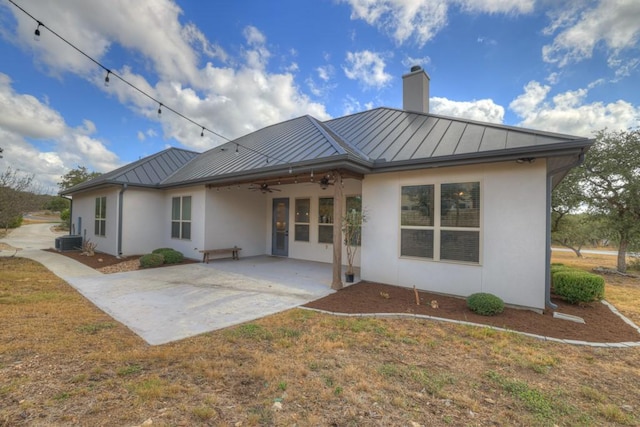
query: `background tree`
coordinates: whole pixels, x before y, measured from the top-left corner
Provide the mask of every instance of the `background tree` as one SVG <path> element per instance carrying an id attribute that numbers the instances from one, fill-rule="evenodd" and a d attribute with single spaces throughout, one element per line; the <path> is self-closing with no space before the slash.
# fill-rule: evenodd
<path id="1" fill-rule="evenodd" d="M 11 227 L 16 227 L 20 225 L 22 221 L 22 215 L 27 212 L 38 209 L 41 205 L 42 199 L 36 195 L 37 189 L 34 183 L 34 174 L 24 174 L 9 167 L 0 176 L 0 227 L 7 229 Z"/>
<path id="2" fill-rule="evenodd" d="M 614 239 L 618 245 L 617 269 L 621 272 L 626 272 L 626 257 L 629 246 L 640 240 L 640 128 L 635 130 L 611 132 L 604 130 L 597 133 L 595 143 L 591 148 L 584 163 L 579 169 L 579 190 L 584 197 L 590 211 L 603 219 L 603 223 L 613 234 Z"/>
<path id="3" fill-rule="evenodd" d="M 84 166 L 79 166 L 76 168 L 71 170 L 62 176 L 62 180 L 58 184 L 61 191 L 65 190 L 74 186 L 99 176 L 101 175 L 101 173 L 95 172 L 91 172 Z"/>

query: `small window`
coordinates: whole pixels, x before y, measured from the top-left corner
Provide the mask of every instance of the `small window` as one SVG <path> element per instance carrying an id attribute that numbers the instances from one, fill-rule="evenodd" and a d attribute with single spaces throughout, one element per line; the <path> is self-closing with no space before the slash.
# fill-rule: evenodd
<path id="1" fill-rule="evenodd" d="M 294 237 L 295 241 L 309 242 L 310 203 L 310 199 L 307 198 L 303 199 L 295 199 L 295 220 L 294 229 L 295 235 Z"/>
<path id="2" fill-rule="evenodd" d="M 181 197 L 172 197 L 172 210 L 171 233 L 171 237 L 174 238 L 188 240 L 191 238 L 191 196 L 185 196 Z"/>
<path id="3" fill-rule="evenodd" d="M 100 236 L 104 237 L 106 234 L 106 197 L 99 197 L 95 199 L 95 220 L 94 233 L 96 236 Z"/>
<path id="4" fill-rule="evenodd" d="M 318 229 L 318 243 L 333 243 L 333 208 L 334 202 L 333 198 L 319 198 L 318 222 L 319 220 Z"/>
<path id="5" fill-rule="evenodd" d="M 434 259 L 434 185 L 417 185 L 415 186 L 406 186 L 402 187 L 401 196 L 401 246 L 400 251 L 401 256 L 420 257 Z"/>

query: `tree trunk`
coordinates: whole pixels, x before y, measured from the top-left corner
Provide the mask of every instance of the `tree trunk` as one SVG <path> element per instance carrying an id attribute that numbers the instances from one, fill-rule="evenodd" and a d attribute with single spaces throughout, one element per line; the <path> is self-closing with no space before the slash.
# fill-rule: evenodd
<path id="1" fill-rule="evenodd" d="M 629 241 L 626 239 L 621 239 L 619 246 L 618 252 L 617 263 L 617 270 L 622 273 L 626 273 L 626 257 L 627 249 L 629 245 Z"/>
<path id="2" fill-rule="evenodd" d="M 334 198 L 333 205 L 334 209 L 333 214 L 333 276 L 331 288 L 335 290 L 342 289 L 343 286 L 341 274 L 342 260 L 342 233 L 341 226 L 343 189 L 342 186 L 342 177 L 340 171 L 334 171 Z"/>

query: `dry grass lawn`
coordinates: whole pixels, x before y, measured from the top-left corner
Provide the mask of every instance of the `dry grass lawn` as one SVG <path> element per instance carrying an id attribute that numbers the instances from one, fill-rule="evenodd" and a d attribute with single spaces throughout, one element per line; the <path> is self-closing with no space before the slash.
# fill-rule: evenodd
<path id="1" fill-rule="evenodd" d="M 436 425 L 469 426 L 502 425 L 640 425 L 640 349 L 604 349 L 548 343 L 518 335 L 481 328 L 417 320 L 343 318 L 297 309 L 239 326 L 166 345 L 152 347 L 88 302 L 71 287 L 38 264 L 25 259 L 0 259 L 0 426 L 54 425 L 129 426 L 146 424 L 175 426 L 200 425 L 256 426 L 261 425 L 340 426 Z M 623 313 L 640 323 L 640 285 L 637 279 L 608 277 L 607 296 Z M 580 260 L 561 254 L 562 261 L 588 267 L 593 259 Z"/>

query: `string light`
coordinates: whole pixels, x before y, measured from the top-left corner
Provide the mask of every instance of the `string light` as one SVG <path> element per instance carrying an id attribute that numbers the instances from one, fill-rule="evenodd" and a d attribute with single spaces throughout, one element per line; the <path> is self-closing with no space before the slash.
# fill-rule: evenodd
<path id="1" fill-rule="evenodd" d="M 34 40 L 39 41 L 40 39 L 40 27 L 44 25 L 39 21 L 36 22 L 38 23 L 37 27 L 34 32 Z"/>
<path id="2" fill-rule="evenodd" d="M 66 39 L 55 31 L 50 28 L 12 0 L 7 0 L 14 6 L 32 19 L 37 23 L 37 27 L 34 32 L 34 39 L 39 40 L 41 33 L 40 27 L 45 28 L 52 34 L 102 69 L 106 72 L 104 83 L 107 87 L 110 82 L 110 76 L 113 76 L 153 102 L 158 103 L 158 118 L 162 113 L 162 108 L 168 110 L 202 129 L 201 136 L 204 136 L 205 131 L 211 133 L 228 142 L 232 140 L 215 131 L 208 129 L 185 115 L 165 104 L 116 73 Z M 243 149 L 260 155 L 264 155 L 264 153 L 249 147 L 242 145 Z M 270 157 L 285 164 L 290 164 L 286 160 L 273 156 Z M 236 154 L 239 154 L 239 143 L 236 143 Z M 292 167 L 289 165 L 289 173 L 292 174 Z M 267 165 L 269 162 L 269 156 L 267 156 Z"/>

